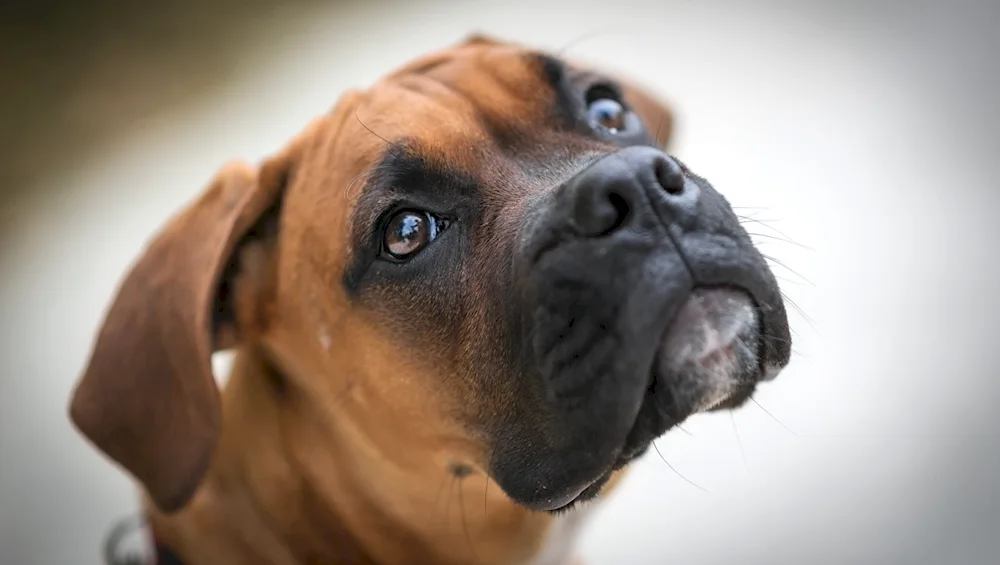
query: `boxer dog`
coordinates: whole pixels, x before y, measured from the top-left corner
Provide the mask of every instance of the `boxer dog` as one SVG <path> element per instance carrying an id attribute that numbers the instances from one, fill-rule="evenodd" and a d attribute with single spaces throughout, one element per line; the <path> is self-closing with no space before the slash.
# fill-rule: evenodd
<path id="1" fill-rule="evenodd" d="M 163 227 L 125 277 L 103 323 L 69 412 L 78 430 L 143 486 L 147 518 L 163 560 L 191 565 L 412 564 L 546 565 L 567 563 L 573 556 L 573 540 L 586 509 L 659 437 L 694 413 L 738 406 L 789 363 L 791 338 L 776 280 L 724 198 L 709 183 L 663 151 L 672 129 L 672 113 L 635 84 L 538 51 L 478 36 L 404 66 L 363 91 L 350 91 L 281 150 L 255 167 L 236 162 L 224 166 L 198 198 Z M 235 350 L 233 367 L 221 394 L 211 370 L 210 357 L 219 350 Z"/>

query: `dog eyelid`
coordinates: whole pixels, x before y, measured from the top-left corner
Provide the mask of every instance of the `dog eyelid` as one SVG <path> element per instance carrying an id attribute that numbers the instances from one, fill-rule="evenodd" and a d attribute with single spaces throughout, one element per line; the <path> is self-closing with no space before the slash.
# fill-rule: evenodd
<path id="1" fill-rule="evenodd" d="M 617 102 L 628 109 L 625 104 L 623 95 L 619 87 L 613 83 L 607 82 L 596 82 L 587 86 L 584 96 L 584 101 L 588 106 L 596 101 L 603 99 L 609 99 Z"/>

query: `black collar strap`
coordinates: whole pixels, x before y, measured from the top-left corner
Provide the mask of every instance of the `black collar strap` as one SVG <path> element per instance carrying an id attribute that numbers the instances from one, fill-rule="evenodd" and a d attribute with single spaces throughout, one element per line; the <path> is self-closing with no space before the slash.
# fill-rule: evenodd
<path id="1" fill-rule="evenodd" d="M 175 554 L 165 547 L 158 544 L 156 546 L 156 561 L 155 565 L 184 565 Z"/>

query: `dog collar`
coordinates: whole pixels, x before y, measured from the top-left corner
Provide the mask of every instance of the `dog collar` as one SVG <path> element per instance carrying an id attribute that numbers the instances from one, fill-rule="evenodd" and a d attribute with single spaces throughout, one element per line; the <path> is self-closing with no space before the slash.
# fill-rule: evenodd
<path id="1" fill-rule="evenodd" d="M 115 523 L 104 542 L 104 559 L 105 565 L 184 565 L 177 555 L 162 543 L 156 536 L 145 517 L 140 515 L 124 518 Z"/>
<path id="2" fill-rule="evenodd" d="M 184 565 L 182 561 L 171 551 L 160 543 L 155 543 L 155 556 L 153 565 Z"/>

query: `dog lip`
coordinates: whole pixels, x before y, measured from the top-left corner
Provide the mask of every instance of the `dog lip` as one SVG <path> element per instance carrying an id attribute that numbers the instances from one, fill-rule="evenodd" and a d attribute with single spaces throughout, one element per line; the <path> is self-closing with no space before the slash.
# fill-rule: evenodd
<path id="1" fill-rule="evenodd" d="M 668 326 L 661 351 L 672 369 L 694 363 L 701 365 L 724 356 L 726 351 L 731 352 L 739 340 L 746 336 L 757 321 L 755 308 L 747 295 L 739 291 L 727 289 L 697 289 L 691 295 Z"/>
<path id="2" fill-rule="evenodd" d="M 571 506 L 581 499 L 591 486 L 599 481 L 601 477 L 598 477 L 579 485 L 575 488 L 563 490 L 560 496 L 554 497 L 548 497 L 540 496 L 526 505 L 533 510 L 547 512 L 556 512 Z"/>
<path id="3" fill-rule="evenodd" d="M 694 291 L 671 322 L 657 356 L 656 366 L 660 376 L 668 379 L 667 385 L 673 396 L 673 403 L 680 413 L 674 415 L 681 416 L 709 410 L 725 402 L 744 384 L 757 375 L 759 360 L 755 334 L 759 320 L 755 306 L 747 293 L 729 288 L 702 288 Z"/>
<path id="4" fill-rule="evenodd" d="M 664 331 L 650 374 L 649 383 L 636 421 L 628 435 L 618 463 L 624 465 L 646 450 L 651 442 L 696 412 L 711 410 L 752 392 L 755 378 L 759 373 L 759 316 L 757 308 L 747 292 L 733 287 L 696 287 L 672 316 Z"/>
<path id="5" fill-rule="evenodd" d="M 635 421 L 614 461 L 613 468 L 623 467 L 644 453 L 652 441 L 693 413 L 711 410 L 735 398 L 757 373 L 758 351 L 748 343 L 755 343 L 759 317 L 755 305 L 747 292 L 733 287 L 695 287 L 666 324 L 649 376 L 649 385 Z M 533 500 L 530 506 L 538 510 L 558 512 L 595 496 L 602 477 L 598 477 L 563 491 L 558 499 Z"/>
<path id="6" fill-rule="evenodd" d="M 587 484 L 587 486 L 576 495 L 561 505 L 544 509 L 545 512 L 553 513 L 557 513 L 571 509 L 579 503 L 591 500 L 599 495 L 612 476 L 614 471 L 620 468 L 616 465 L 613 469 L 603 474 Z"/>
<path id="7" fill-rule="evenodd" d="M 772 381 L 782 372 L 783 368 L 782 366 L 769 363 L 766 363 L 764 367 L 760 381 L 767 382 Z"/>

